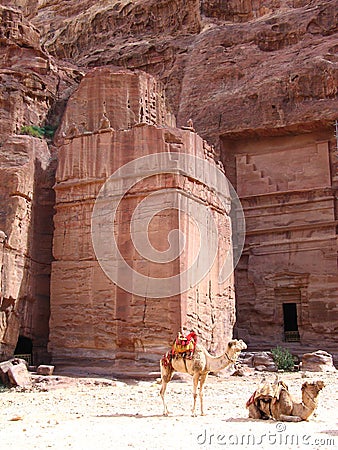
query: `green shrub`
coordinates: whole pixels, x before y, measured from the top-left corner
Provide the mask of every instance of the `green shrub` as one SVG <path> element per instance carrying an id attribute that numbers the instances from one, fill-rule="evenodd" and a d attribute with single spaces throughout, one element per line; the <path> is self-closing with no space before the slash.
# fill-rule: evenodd
<path id="1" fill-rule="evenodd" d="M 275 363 L 276 364 L 278 369 L 280 370 L 293 371 L 294 367 L 295 361 L 293 356 L 288 349 L 277 346 L 276 348 L 272 349 L 271 350 L 272 355 Z"/>
<path id="2" fill-rule="evenodd" d="M 56 127 L 55 127 L 48 125 L 41 127 L 33 125 L 28 125 L 30 126 L 22 126 L 20 132 L 20 134 L 30 135 L 31 136 L 39 138 L 43 138 L 44 137 L 48 139 L 52 139 L 56 130 Z"/>
<path id="3" fill-rule="evenodd" d="M 43 129 L 37 126 L 34 126 L 31 125 L 27 126 L 22 126 L 20 132 L 22 134 L 29 135 L 35 137 L 41 138 L 44 137 L 44 133 Z"/>

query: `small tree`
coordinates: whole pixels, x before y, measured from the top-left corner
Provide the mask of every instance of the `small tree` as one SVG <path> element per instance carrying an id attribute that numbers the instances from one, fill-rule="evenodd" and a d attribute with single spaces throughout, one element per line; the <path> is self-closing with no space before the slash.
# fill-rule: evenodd
<path id="1" fill-rule="evenodd" d="M 293 356 L 288 349 L 277 346 L 276 348 L 272 349 L 271 350 L 272 355 L 275 363 L 277 366 L 279 370 L 292 371 L 294 370 L 294 367 L 295 361 Z"/>

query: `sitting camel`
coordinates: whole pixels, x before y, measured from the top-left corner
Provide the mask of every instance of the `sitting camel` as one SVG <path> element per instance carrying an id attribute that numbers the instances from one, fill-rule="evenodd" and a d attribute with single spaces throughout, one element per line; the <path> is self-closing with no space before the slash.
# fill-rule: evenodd
<path id="1" fill-rule="evenodd" d="M 289 392 L 286 384 L 281 381 L 277 381 L 273 384 L 269 383 L 263 383 L 250 398 L 246 405 L 249 411 L 249 417 L 257 419 L 267 419 L 271 418 L 279 421 L 296 422 L 307 420 L 313 413 L 318 406 L 317 398 L 319 393 L 325 385 L 323 381 L 318 381 L 310 383 L 306 382 L 302 384 L 302 402 L 295 402 Z"/>
<path id="2" fill-rule="evenodd" d="M 211 356 L 202 345 L 196 344 L 195 350 L 191 357 L 187 357 L 181 356 L 177 358 L 169 358 L 163 357 L 160 362 L 161 372 L 161 380 L 162 386 L 160 392 L 162 398 L 164 409 L 163 413 L 166 417 L 169 413 L 164 398 L 167 385 L 175 372 L 188 373 L 193 377 L 193 402 L 192 415 L 196 416 L 195 410 L 196 406 L 197 390 L 199 382 L 199 391 L 201 411 L 201 415 L 204 415 L 203 404 L 203 387 L 209 373 L 220 371 L 231 364 L 235 363 L 240 352 L 248 347 L 242 340 L 232 340 L 227 343 L 227 348 L 224 354 L 218 357 Z"/>

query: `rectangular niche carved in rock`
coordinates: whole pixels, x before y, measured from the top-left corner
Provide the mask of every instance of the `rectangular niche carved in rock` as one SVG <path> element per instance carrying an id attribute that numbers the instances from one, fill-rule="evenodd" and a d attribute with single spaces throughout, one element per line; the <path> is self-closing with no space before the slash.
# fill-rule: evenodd
<path id="1" fill-rule="evenodd" d="M 283 314 L 283 318 L 284 338 L 285 342 L 300 342 L 300 337 L 298 325 L 299 321 L 298 314 L 301 302 L 301 292 L 299 288 L 276 288 L 275 291 L 275 297 L 279 304 L 282 304 Z"/>

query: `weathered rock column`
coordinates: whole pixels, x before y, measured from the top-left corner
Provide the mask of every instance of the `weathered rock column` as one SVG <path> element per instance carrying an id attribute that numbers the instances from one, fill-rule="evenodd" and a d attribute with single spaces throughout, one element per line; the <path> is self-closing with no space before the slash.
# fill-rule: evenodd
<path id="1" fill-rule="evenodd" d="M 46 142 L 29 136 L 16 136 L 6 140 L 6 152 L 0 156 L 0 174 L 2 182 L 2 188 L 0 196 L 0 227 L 8 237 L 0 245 L 1 285 L 0 310 L 0 358 L 12 357 L 20 336 L 31 340 L 33 346 L 32 353 L 36 363 L 47 360 L 48 325 L 49 315 L 49 294 L 53 205 L 54 201 L 52 187 L 55 169 L 50 167 L 51 155 Z"/>
<path id="2" fill-rule="evenodd" d="M 162 91 L 153 78 L 145 73 L 128 71 L 114 72 L 107 68 L 93 70 L 84 78 L 75 94 L 70 98 L 59 132 L 59 161 L 56 178 L 56 206 L 51 293 L 50 347 L 55 365 L 72 364 L 103 368 L 108 365 L 107 371 L 120 370 L 121 361 L 129 362 L 133 365 L 149 363 L 153 369 L 158 368 L 158 358 L 167 348 L 180 328 L 196 327 L 202 341 L 212 350 L 222 351 L 226 339 L 231 338 L 234 321 L 234 298 L 232 278 L 219 284 L 218 277 L 224 255 L 231 244 L 231 230 L 227 207 L 221 204 L 214 190 L 207 184 L 181 173 L 157 173 L 157 163 L 153 165 L 153 175 L 143 177 L 144 166 L 121 178 L 121 183 L 131 182 L 132 187 L 124 194 L 113 222 L 119 250 L 127 264 L 134 271 L 130 278 L 131 288 L 127 293 L 116 280 L 110 279 L 100 266 L 92 245 L 91 224 L 93 209 L 101 187 L 115 171 L 146 156 L 157 154 L 170 155 L 175 160 L 181 154 L 189 154 L 216 167 L 210 147 L 188 127 L 184 130 L 172 127 L 173 119 L 165 109 Z M 199 250 L 199 245 L 209 247 L 208 239 L 201 243 L 193 221 L 172 206 L 169 197 L 171 192 L 176 192 L 182 205 L 189 200 L 191 205 L 201 205 L 214 221 L 220 233 L 219 250 L 205 278 L 197 285 L 163 298 L 135 292 L 136 273 L 157 278 L 180 277 L 186 267 L 190 266 Z M 130 225 L 135 209 L 152 195 L 163 209 L 152 218 L 147 231 L 151 245 L 160 252 L 166 251 L 171 230 L 180 230 L 186 237 L 185 253 L 168 262 L 161 264 L 144 259 L 132 242 Z M 107 253 L 111 247 L 110 236 L 102 228 L 102 236 L 107 239 Z M 119 272 L 119 279 L 128 278 L 125 273 Z"/>

